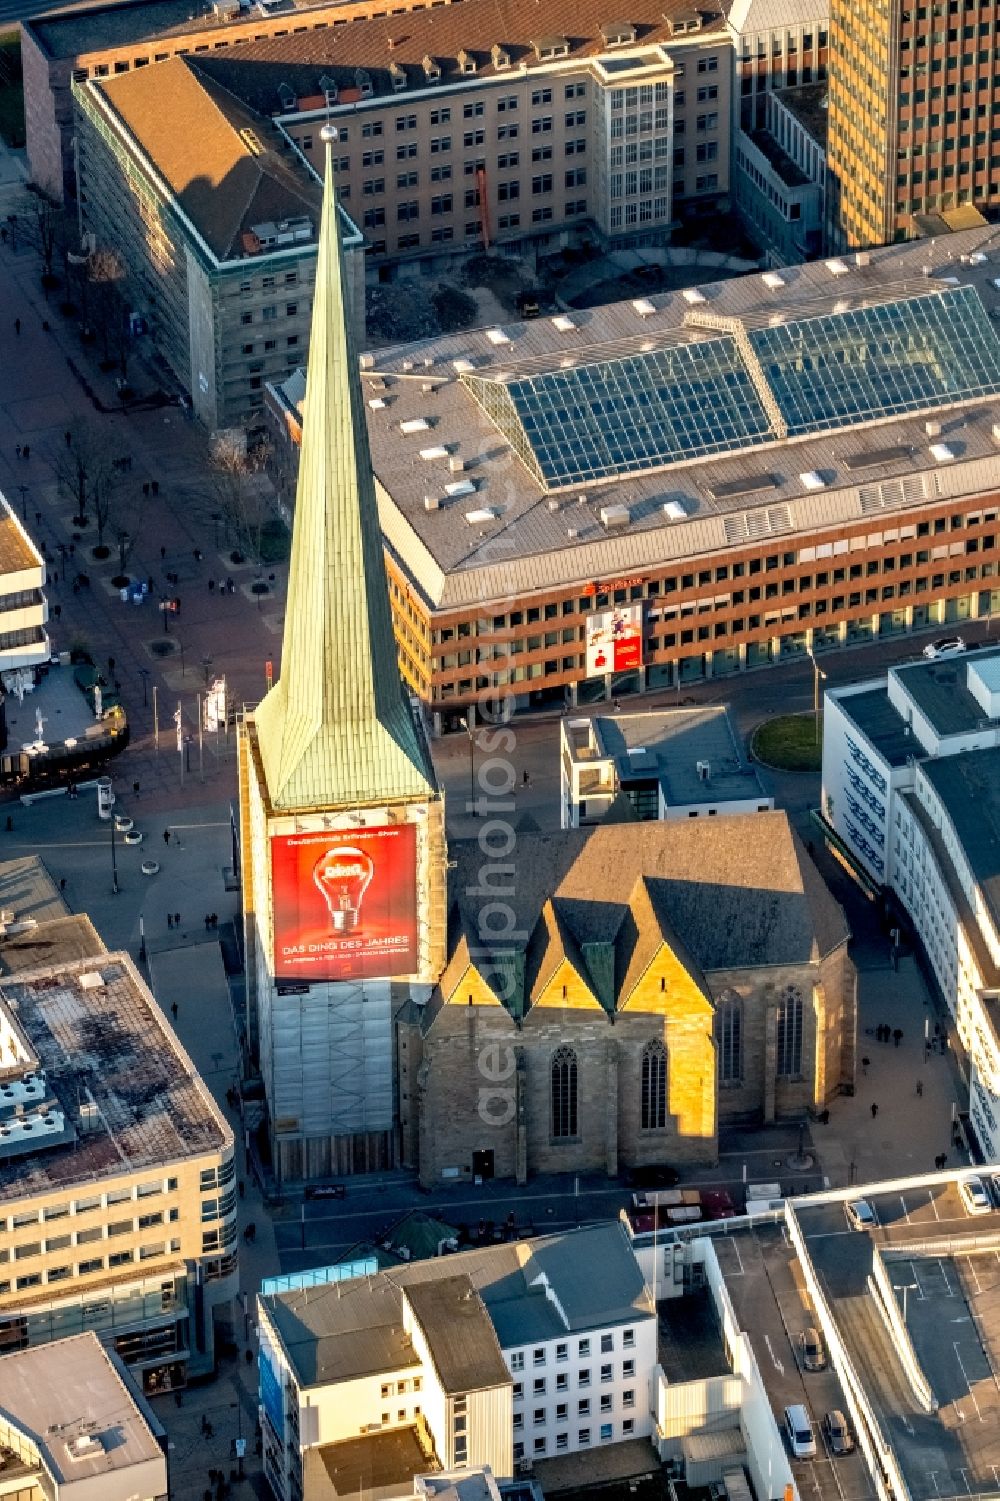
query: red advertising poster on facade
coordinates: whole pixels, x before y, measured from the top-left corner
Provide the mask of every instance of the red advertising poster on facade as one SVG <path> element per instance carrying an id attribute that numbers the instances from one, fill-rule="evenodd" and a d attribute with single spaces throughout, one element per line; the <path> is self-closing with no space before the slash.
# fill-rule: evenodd
<path id="1" fill-rule="evenodd" d="M 275 977 L 302 981 L 345 980 L 414 974 L 418 966 L 416 855 L 416 828 L 411 823 L 392 826 L 276 836 L 271 842 Z"/>
<path id="2" fill-rule="evenodd" d="M 606 673 L 633 670 L 642 665 L 642 603 L 634 603 L 589 615 L 586 621 L 586 660 L 588 676 L 597 676 Z"/>

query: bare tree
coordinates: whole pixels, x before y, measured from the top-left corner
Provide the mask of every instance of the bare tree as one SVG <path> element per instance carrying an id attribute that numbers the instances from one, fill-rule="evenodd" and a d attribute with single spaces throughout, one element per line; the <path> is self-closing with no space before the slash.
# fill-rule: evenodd
<path id="1" fill-rule="evenodd" d="M 75 504 L 73 520 L 79 526 L 85 525 L 92 512 L 97 526 L 97 546 L 103 549 L 105 534 L 121 491 L 124 467 L 122 457 L 114 455 L 105 432 L 88 419 L 79 419 L 67 431 L 68 442 L 57 451 L 55 466 L 59 487 Z"/>
<path id="2" fill-rule="evenodd" d="M 25 237 L 41 258 L 43 286 L 47 289 L 55 283 L 54 266 L 56 257 L 64 243 L 68 245 L 70 232 L 66 212 L 39 192 L 34 199 L 31 212 L 24 225 Z"/>
<path id="3" fill-rule="evenodd" d="M 102 362 L 109 367 L 116 362 L 119 366 L 122 380 L 127 379 L 128 341 L 125 323 L 126 301 L 124 294 L 125 272 L 117 253 L 111 249 L 97 248 L 89 258 L 87 270 L 91 301 L 101 340 Z"/>
<path id="4" fill-rule="evenodd" d="M 266 444 L 261 443 L 248 450 L 243 432 L 220 434 L 214 442 L 210 466 L 211 484 L 220 511 L 225 521 L 228 535 L 243 556 L 260 561 L 262 534 L 271 513 L 264 494 L 264 476 L 268 457 Z"/>

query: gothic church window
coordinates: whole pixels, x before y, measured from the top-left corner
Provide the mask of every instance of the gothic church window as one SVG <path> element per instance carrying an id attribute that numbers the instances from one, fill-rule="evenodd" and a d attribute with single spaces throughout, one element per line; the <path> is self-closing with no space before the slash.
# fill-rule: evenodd
<path id="1" fill-rule="evenodd" d="M 561 1046 L 553 1055 L 550 1068 L 551 1135 L 555 1139 L 569 1140 L 578 1137 L 578 1069 L 576 1053 L 570 1048 Z"/>
<path id="2" fill-rule="evenodd" d="M 743 1026 L 742 999 L 732 991 L 723 993 L 716 1002 L 715 1026 L 718 1058 L 718 1077 L 721 1085 L 733 1085 L 741 1083 L 743 1078 Z"/>
<path id="3" fill-rule="evenodd" d="M 642 1130 L 664 1129 L 666 1125 L 666 1048 L 661 1040 L 652 1040 L 644 1047 L 642 1057 L 641 1120 Z"/>
<path id="4" fill-rule="evenodd" d="M 777 1005 L 776 1022 L 777 1061 L 776 1072 L 778 1078 L 801 1078 L 802 1065 L 803 998 L 797 987 L 789 986 L 784 991 Z"/>

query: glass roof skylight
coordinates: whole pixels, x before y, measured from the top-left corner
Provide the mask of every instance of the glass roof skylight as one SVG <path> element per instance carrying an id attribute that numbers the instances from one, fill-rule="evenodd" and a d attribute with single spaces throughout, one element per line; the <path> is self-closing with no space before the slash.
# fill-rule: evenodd
<path id="1" fill-rule="evenodd" d="M 770 435 L 770 424 L 734 342 L 728 335 L 598 363 L 497 382 L 474 376 L 462 377 L 484 409 L 540 483 L 551 489 L 663 467 L 679 460 L 727 452 L 761 443 Z"/>
<path id="2" fill-rule="evenodd" d="M 756 386 L 733 333 L 711 334 L 692 342 L 567 367 L 517 370 L 498 378 L 488 371 L 461 376 L 472 394 L 543 489 L 552 490 L 664 468 L 681 461 L 720 455 L 780 441 L 759 394 L 774 396 L 768 408 L 785 419 L 789 438 L 839 429 L 1000 393 L 1000 340 L 974 288 L 963 286 L 740 332 L 760 368 Z"/>
<path id="3" fill-rule="evenodd" d="M 820 432 L 1000 392 L 1000 341 L 974 287 L 963 286 L 933 294 L 800 320 L 749 332 L 749 339 L 788 426 L 790 436 Z"/>

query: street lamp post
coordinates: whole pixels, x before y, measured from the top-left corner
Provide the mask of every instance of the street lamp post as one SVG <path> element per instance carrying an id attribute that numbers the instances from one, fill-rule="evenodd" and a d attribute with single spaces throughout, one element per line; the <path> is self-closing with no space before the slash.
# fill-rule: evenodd
<path id="1" fill-rule="evenodd" d="M 116 838 L 116 819 L 112 802 L 110 822 L 111 826 L 111 853 L 112 875 L 112 894 L 119 894 L 119 887 L 117 867 Z"/>
<path id="2" fill-rule="evenodd" d="M 469 811 L 475 817 L 475 743 L 470 711 L 469 717 L 461 717 L 458 722 L 466 732 L 469 740 Z"/>
<path id="3" fill-rule="evenodd" d="M 166 596 L 162 596 L 160 603 L 160 608 L 162 613 L 165 633 L 169 635 L 169 619 L 170 601 Z"/>
<path id="4" fill-rule="evenodd" d="M 19 484 L 18 487 L 21 497 L 22 519 L 23 523 L 27 524 L 27 514 L 26 499 L 29 487 L 25 484 Z"/>
<path id="5" fill-rule="evenodd" d="M 908 1291 L 919 1291 L 919 1286 L 917 1282 L 912 1282 L 908 1284 L 893 1285 L 893 1292 L 902 1292 L 903 1296 L 903 1319 L 904 1327 L 907 1323 L 908 1295 Z"/>
<path id="6" fill-rule="evenodd" d="M 820 742 L 820 679 L 826 680 L 828 674 L 820 668 L 816 660 L 811 647 L 806 647 L 806 652 L 813 666 L 814 672 L 814 708 L 815 742 L 818 746 Z"/>

